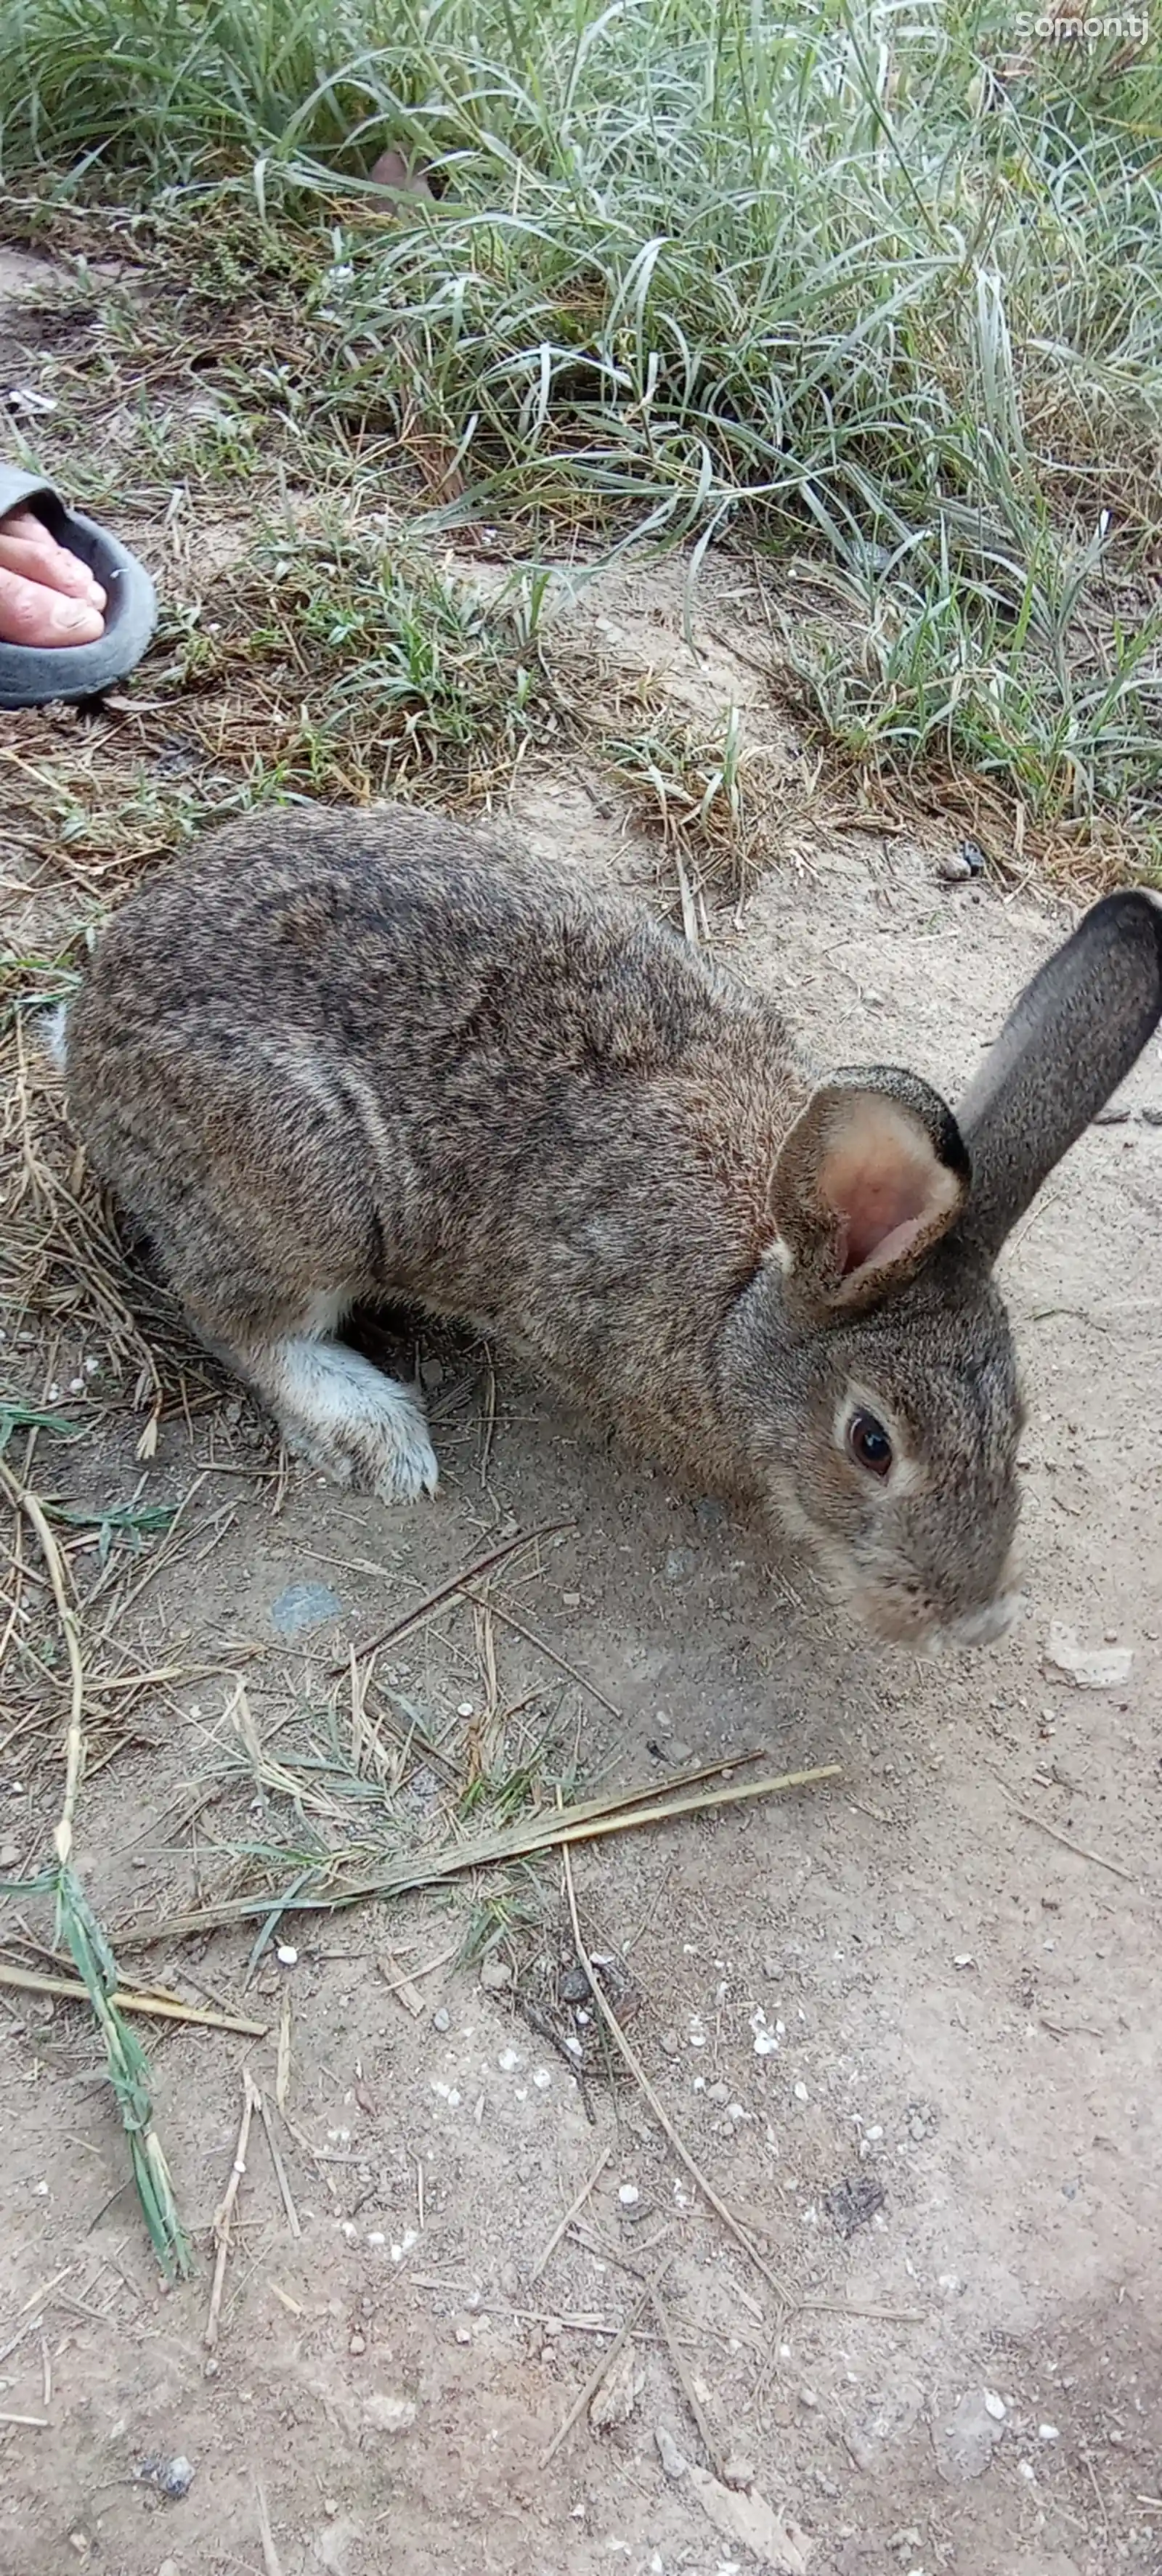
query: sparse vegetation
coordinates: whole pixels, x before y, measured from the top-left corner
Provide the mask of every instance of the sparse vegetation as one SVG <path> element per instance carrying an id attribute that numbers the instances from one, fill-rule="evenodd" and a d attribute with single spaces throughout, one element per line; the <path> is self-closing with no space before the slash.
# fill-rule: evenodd
<path id="1" fill-rule="evenodd" d="M 1158 261 L 1162 69 L 1131 41 L 1019 46 L 999 0 L 934 9 L 906 28 L 894 12 L 849 0 L 754 9 L 737 0 L 664 0 L 657 7 L 557 0 L 547 10 L 459 0 L 446 7 L 181 5 L 181 0 L 15 0 L 0 76 L 5 174 L 45 203 L 130 202 L 135 236 L 194 294 L 252 301 L 255 245 L 274 299 L 291 292 L 299 330 L 276 353 L 258 315 L 199 377 L 230 392 L 220 418 L 165 424 L 167 451 L 215 484 L 252 488 L 272 444 L 325 484 L 387 453 L 445 527 L 517 518 L 527 551 L 552 549 L 564 524 L 602 545 L 642 536 L 695 548 L 743 531 L 766 559 L 810 544 L 839 583 L 852 640 L 800 645 L 817 726 L 857 759 L 904 772 L 922 763 L 973 765 L 1045 824 L 1102 811 L 1143 824 L 1158 812 L 1162 635 L 1150 595 L 1157 558 L 1162 316 Z M 388 140 L 417 153 L 443 194 L 392 209 L 367 194 L 364 173 Z"/>

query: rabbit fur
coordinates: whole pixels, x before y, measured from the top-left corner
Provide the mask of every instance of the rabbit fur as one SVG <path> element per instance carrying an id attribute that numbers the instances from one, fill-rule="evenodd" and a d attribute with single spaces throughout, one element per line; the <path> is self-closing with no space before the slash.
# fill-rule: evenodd
<path id="1" fill-rule="evenodd" d="M 1004 1236 L 1049 1169 L 1127 1071 L 1162 1009 L 1162 909 L 1146 894 L 1099 904 L 1023 995 L 959 1117 L 914 1073 L 880 1066 L 814 1076 L 775 1006 L 622 897 L 410 808 L 264 810 L 213 834 L 131 896 L 103 934 L 66 1022 L 69 1110 L 97 1173 L 140 1229 L 198 1333 L 270 1406 L 287 1441 L 331 1475 L 396 1503 L 435 1491 L 438 1471 L 418 1391 L 392 1381 L 337 1336 L 354 1303 L 390 1298 L 465 1321 L 523 1353 L 581 1409 L 698 1484 L 771 1506 L 878 1634 L 918 1645 L 944 1634 L 971 1643 L 998 1633 L 1012 1612 L 1020 1405 L 1011 1333 L 991 1267 Z"/>

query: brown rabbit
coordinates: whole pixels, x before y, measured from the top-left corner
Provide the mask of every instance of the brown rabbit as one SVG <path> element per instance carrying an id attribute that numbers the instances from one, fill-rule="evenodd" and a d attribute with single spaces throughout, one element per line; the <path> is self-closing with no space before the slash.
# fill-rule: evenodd
<path id="1" fill-rule="evenodd" d="M 215 835 L 133 895 L 105 932 L 67 1021 L 67 1077 L 72 1114 L 96 1169 L 149 1238 L 198 1333 L 270 1404 L 286 1439 L 334 1477 L 398 1502 L 435 1490 L 438 1470 L 419 1398 L 335 1337 L 353 1303 L 388 1296 L 471 1322 L 524 1352 L 586 1410 L 698 1481 L 773 1505 L 880 1635 L 917 1642 L 943 1631 L 967 1643 L 997 1635 L 1008 1619 L 1020 1407 L 1010 1329 L 990 1269 L 1005 1236 L 1046 1175 L 1133 1064 L 1162 1010 L 1162 905 L 1133 891 L 1100 902 L 1025 991 L 958 1114 L 913 1073 L 879 1066 L 811 1076 L 772 1001 L 741 986 L 638 908 L 417 811 L 265 810 Z"/>

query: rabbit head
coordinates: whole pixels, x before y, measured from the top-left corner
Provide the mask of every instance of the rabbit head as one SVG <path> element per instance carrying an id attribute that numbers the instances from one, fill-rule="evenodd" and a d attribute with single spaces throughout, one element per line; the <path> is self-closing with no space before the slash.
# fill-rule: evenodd
<path id="1" fill-rule="evenodd" d="M 751 1392 L 763 1380 L 776 1399 L 757 1406 L 765 1482 L 784 1518 L 807 1539 L 837 1588 L 878 1635 L 914 1645 L 982 1642 L 1003 1632 L 1017 1603 L 1012 1553 L 1018 1515 L 1017 1448 L 1023 1417 L 1010 1324 L 991 1272 L 999 1251 L 1041 1183 L 1128 1072 L 1162 1013 L 1162 902 L 1134 891 L 1099 902 L 1024 991 L 955 1115 L 929 1086 L 893 1067 L 839 1071 L 813 1092 L 782 1147 L 772 1180 L 772 1253 L 738 1316 Z M 801 1438 L 787 1441 L 787 1421 L 802 1425 Z"/>

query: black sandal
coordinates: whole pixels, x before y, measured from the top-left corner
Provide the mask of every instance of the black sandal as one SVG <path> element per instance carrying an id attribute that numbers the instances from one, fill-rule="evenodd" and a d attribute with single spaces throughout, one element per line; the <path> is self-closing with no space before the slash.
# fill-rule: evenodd
<path id="1" fill-rule="evenodd" d="M 40 478 L 0 462 L 0 523 L 22 507 L 35 514 L 57 542 L 84 563 L 106 592 L 104 633 L 94 642 L 69 646 L 37 646 L 0 642 L 0 709 L 9 710 L 95 697 L 124 678 L 142 658 L 154 630 L 158 608 L 153 584 L 143 565 L 114 538 L 89 518 L 68 510 L 55 489 Z"/>

